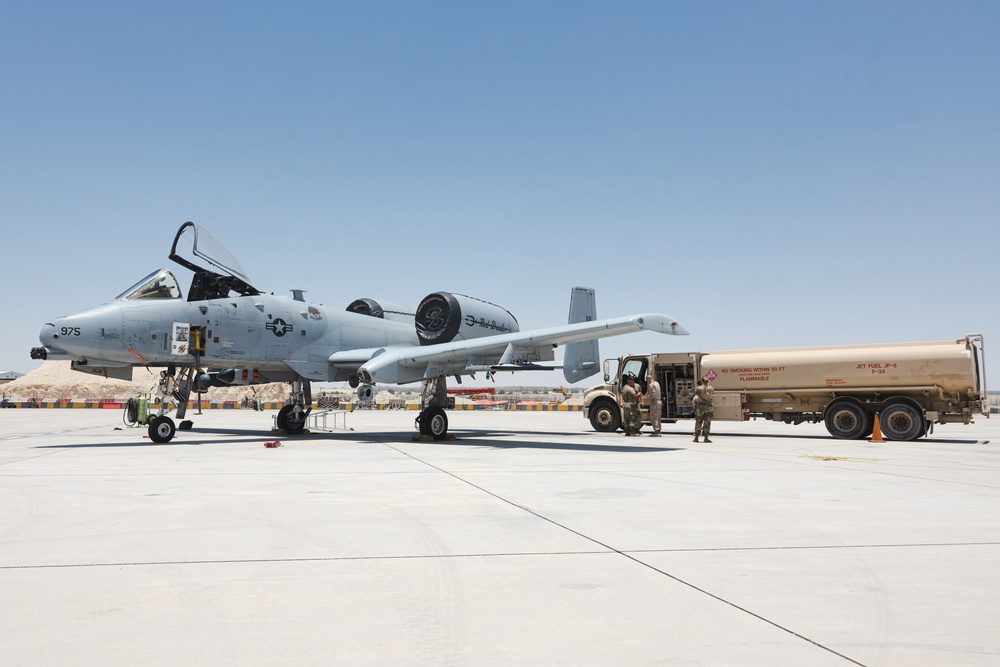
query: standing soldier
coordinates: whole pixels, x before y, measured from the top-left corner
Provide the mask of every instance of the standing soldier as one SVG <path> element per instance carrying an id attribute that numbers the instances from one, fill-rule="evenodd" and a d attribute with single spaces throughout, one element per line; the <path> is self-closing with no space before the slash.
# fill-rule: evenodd
<path id="1" fill-rule="evenodd" d="M 694 442 L 699 442 L 699 435 L 704 435 L 704 443 L 711 443 L 709 436 L 712 417 L 714 411 L 713 402 L 714 388 L 710 386 L 709 381 L 707 377 L 702 377 L 695 391 L 693 400 L 695 411 L 695 417 Z"/>
<path id="2" fill-rule="evenodd" d="M 641 389 L 635 385 L 635 376 L 631 374 L 627 376 L 627 383 L 623 388 L 621 394 L 624 419 L 623 429 L 624 427 L 625 436 L 636 436 L 640 434 L 641 427 L 640 404 L 642 397 Z"/>
<path id="3" fill-rule="evenodd" d="M 661 431 L 662 401 L 660 386 L 652 374 L 647 376 L 647 395 L 649 399 L 649 417 L 653 431 L 650 435 L 652 437 L 661 437 Z"/>

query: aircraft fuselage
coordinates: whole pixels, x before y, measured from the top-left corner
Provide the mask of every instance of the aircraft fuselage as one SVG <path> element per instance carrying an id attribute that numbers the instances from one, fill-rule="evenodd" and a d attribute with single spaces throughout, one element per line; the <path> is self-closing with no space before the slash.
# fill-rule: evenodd
<path id="1" fill-rule="evenodd" d="M 222 369 L 252 369 L 267 373 L 272 381 L 299 375 L 310 380 L 327 381 L 346 380 L 349 373 L 340 371 L 329 363 L 329 356 L 337 351 L 379 347 L 396 344 L 417 345 L 418 339 L 412 325 L 329 308 L 282 296 L 259 294 L 191 302 L 180 299 L 119 300 L 91 309 L 56 319 L 43 327 L 39 337 L 44 346 L 74 360 L 87 359 L 94 366 L 102 361 L 120 364 L 193 366 L 196 352 L 203 367 Z M 175 323 L 187 324 L 198 333 L 199 348 L 178 353 L 173 331 Z"/>

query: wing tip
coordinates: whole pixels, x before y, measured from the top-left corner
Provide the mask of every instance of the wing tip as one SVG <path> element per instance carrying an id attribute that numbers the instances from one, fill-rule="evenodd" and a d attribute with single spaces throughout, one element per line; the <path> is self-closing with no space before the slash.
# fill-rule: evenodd
<path id="1" fill-rule="evenodd" d="M 640 328 L 657 332 L 669 335 L 689 335 L 689 331 L 673 318 L 659 313 L 650 313 L 637 316 L 634 321 Z"/>

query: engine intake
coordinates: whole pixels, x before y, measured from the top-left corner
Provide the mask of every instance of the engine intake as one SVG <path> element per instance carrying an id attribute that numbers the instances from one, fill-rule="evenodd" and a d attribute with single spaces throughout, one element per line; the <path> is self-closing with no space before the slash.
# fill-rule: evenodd
<path id="1" fill-rule="evenodd" d="M 421 345 L 428 345 L 448 342 L 456 339 L 463 340 L 515 332 L 520 331 L 515 317 L 503 307 L 468 296 L 446 292 L 436 292 L 425 297 L 417 308 L 415 318 L 416 331 Z"/>

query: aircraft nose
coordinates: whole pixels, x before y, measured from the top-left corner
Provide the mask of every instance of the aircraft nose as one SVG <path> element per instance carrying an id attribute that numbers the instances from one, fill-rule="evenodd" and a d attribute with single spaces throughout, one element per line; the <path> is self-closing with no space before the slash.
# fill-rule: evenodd
<path id="1" fill-rule="evenodd" d="M 44 325 L 40 332 L 39 337 L 40 342 L 45 346 L 55 346 L 55 342 L 59 339 L 59 332 L 54 322 L 49 322 Z"/>
<path id="2" fill-rule="evenodd" d="M 39 340 L 42 344 L 42 347 L 31 348 L 30 357 L 37 360 L 46 360 L 52 358 L 61 358 L 65 353 L 56 342 L 60 339 L 61 329 L 54 323 L 50 322 L 45 324 L 39 334 Z"/>

